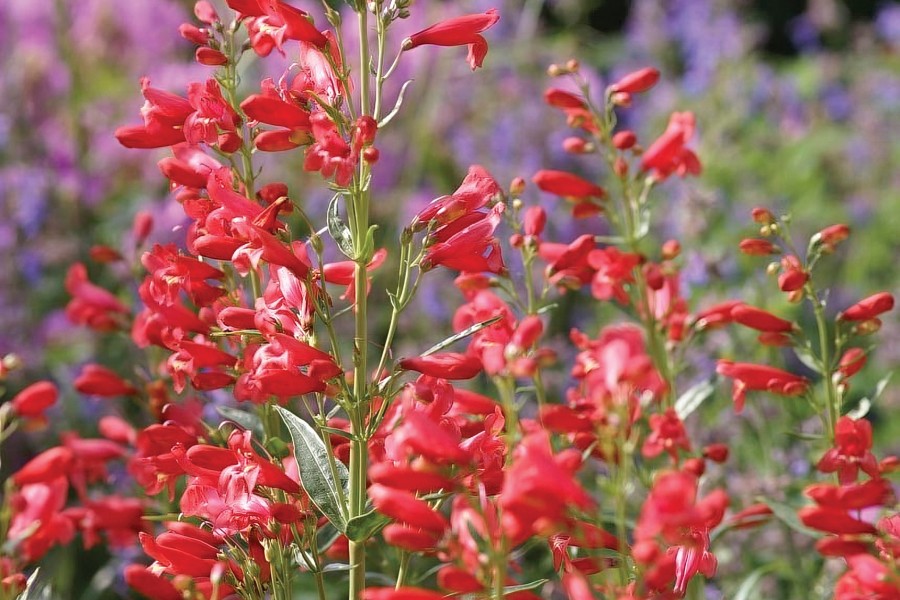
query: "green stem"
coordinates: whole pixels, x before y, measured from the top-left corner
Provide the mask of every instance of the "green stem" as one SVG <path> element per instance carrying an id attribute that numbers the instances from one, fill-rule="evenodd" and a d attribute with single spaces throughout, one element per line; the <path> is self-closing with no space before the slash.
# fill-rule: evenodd
<path id="1" fill-rule="evenodd" d="M 833 444 L 836 424 L 840 414 L 840 408 L 838 404 L 837 395 L 832 378 L 833 370 L 831 348 L 828 337 L 828 328 L 824 312 L 823 304 L 810 284 L 806 284 L 806 291 L 812 304 L 818 331 L 821 372 L 826 391 L 825 422 L 829 441 Z"/>
<path id="2" fill-rule="evenodd" d="M 404 586 L 408 573 L 408 569 L 411 556 L 409 552 L 401 550 L 401 554 L 395 588 L 398 589 Z"/>
<path id="3" fill-rule="evenodd" d="M 355 293 L 355 331 L 353 397 L 348 408 L 352 434 L 350 458 L 350 490 L 349 515 L 351 519 L 364 513 L 366 501 L 367 443 L 365 432 L 365 418 L 368 412 L 367 321 L 367 257 L 366 244 L 369 226 L 369 214 L 368 165 L 360 156 L 358 178 L 354 186 L 351 202 L 353 209 L 350 224 L 356 258 L 354 283 Z M 366 5 L 359 6 L 358 23 L 360 47 L 360 103 L 359 108 L 361 116 L 370 114 L 369 49 Z M 349 595 L 350 600 L 359 600 L 365 588 L 365 567 L 366 559 L 365 540 L 350 541 L 349 548 L 351 565 Z"/>

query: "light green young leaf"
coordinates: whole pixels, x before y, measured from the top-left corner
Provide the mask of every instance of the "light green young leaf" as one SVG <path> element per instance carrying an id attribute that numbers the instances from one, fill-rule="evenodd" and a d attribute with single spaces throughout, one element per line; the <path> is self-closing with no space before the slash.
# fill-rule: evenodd
<path id="1" fill-rule="evenodd" d="M 675 402 L 675 409 L 679 418 L 683 420 L 692 413 L 707 399 L 714 393 L 715 389 L 714 385 L 707 379 L 696 384 L 683 393 Z"/>
<path id="2" fill-rule="evenodd" d="M 294 453 L 299 467 L 301 484 L 313 503 L 339 531 L 345 532 L 347 527 L 346 508 L 342 499 L 347 497 L 349 488 L 349 471 L 340 461 L 329 457 L 327 448 L 313 427 L 296 415 L 281 407 L 275 406 L 284 421 L 290 433 L 294 446 Z M 335 468 L 337 482 L 332 472 L 332 463 Z"/>
<path id="3" fill-rule="evenodd" d="M 334 195 L 328 206 L 327 213 L 327 222 L 328 230 L 331 236 L 337 244 L 342 253 L 350 259 L 354 259 L 355 255 L 352 236 L 350 230 L 341 217 L 340 212 L 339 200 L 344 196 L 339 193 Z"/>

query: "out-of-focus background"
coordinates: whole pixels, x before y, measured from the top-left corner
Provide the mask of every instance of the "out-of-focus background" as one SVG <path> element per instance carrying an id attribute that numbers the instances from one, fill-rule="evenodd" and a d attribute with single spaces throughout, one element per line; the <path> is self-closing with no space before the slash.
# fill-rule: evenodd
<path id="1" fill-rule="evenodd" d="M 395 91 L 406 77 L 415 78 L 394 128 L 379 139 L 376 218 L 409 218 L 432 198 L 453 191 L 472 162 L 485 165 L 504 186 L 515 176 L 529 177 L 540 168 L 571 168 L 589 176 L 602 174 L 591 161 L 566 155 L 559 144 L 568 134 L 562 119 L 542 102 L 550 63 L 577 58 L 598 95 L 617 75 L 652 64 L 664 73 L 661 83 L 622 116 L 646 141 L 661 133 L 672 110 L 693 110 L 699 123 L 696 148 L 705 168 L 701 178 L 668 182 L 656 196 L 664 217 L 657 234 L 680 239 L 685 249 L 686 294 L 716 300 L 734 296 L 792 314 L 759 263 L 736 253 L 739 238 L 753 234 L 748 209 L 761 204 L 793 215 L 798 239 L 836 222 L 849 222 L 856 234 L 830 262 L 835 283 L 831 304 L 837 308 L 878 290 L 898 291 L 900 238 L 900 3 L 872 0 L 475 0 L 455 1 L 417 0 L 394 41 L 441 18 L 497 7 L 503 14 L 499 25 L 486 34 L 491 47 L 483 70 L 470 73 L 461 48 L 409 53 L 397 73 Z M 116 246 L 129 260 L 131 219 L 139 209 L 155 215 L 154 240 L 177 240 L 182 210 L 170 197 L 155 162 L 166 153 L 126 150 L 111 135 L 116 126 L 139 121 L 140 77 L 149 76 L 154 86 L 184 95 L 186 82 L 208 78 L 212 71 L 193 62 L 193 46 L 178 36 L 178 25 L 191 19 L 191 3 L 174 0 L 2 0 L 0 10 L 0 355 L 15 352 L 26 365 L 9 380 L 9 395 L 38 377 L 50 377 L 66 391 L 81 365 L 98 357 L 112 367 L 124 340 L 102 341 L 66 323 L 64 273 L 74 260 L 86 261 L 94 279 L 110 283 L 128 278 L 128 266 L 99 267 L 89 259 L 92 245 Z M 322 215 L 329 195 L 302 174 L 302 153 L 267 156 L 264 179 L 283 179 L 312 215 Z M 434 284 L 426 286 L 405 326 L 407 340 L 434 330 L 436 320 L 447 321 L 460 300 Z M 870 389 L 885 370 L 900 363 L 900 326 L 895 316 L 886 318 L 875 368 L 861 379 L 860 390 Z M 71 399 L 56 411 L 57 431 L 102 409 Z M 900 426 L 885 419 L 899 396 L 888 392 L 873 414 L 882 440 L 895 440 Z M 275 58 L 244 73 L 249 90 L 263 72 L 278 77 L 291 60 Z M 572 223 L 568 218 L 551 224 L 560 242 L 597 227 L 597 222 Z M 773 353 L 750 350 L 743 360 L 763 360 Z M 529 189 L 526 199 L 552 204 Z"/>

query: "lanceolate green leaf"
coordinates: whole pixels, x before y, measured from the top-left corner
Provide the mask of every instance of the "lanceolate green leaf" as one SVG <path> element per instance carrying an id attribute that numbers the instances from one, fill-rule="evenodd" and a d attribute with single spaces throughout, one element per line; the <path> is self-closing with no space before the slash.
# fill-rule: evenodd
<path id="1" fill-rule="evenodd" d="M 349 486 L 349 473 L 346 467 L 336 459 L 330 460 L 326 446 L 313 427 L 293 413 L 281 407 L 275 407 L 286 424 L 294 445 L 294 453 L 299 467 L 301 484 L 313 503 L 341 533 L 347 530 L 346 508 L 343 499 L 347 497 Z"/>
<path id="2" fill-rule="evenodd" d="M 327 226 L 330 234 L 339 247 L 342 253 L 349 258 L 354 259 L 354 249 L 352 236 L 349 227 L 345 224 L 340 215 L 339 200 L 344 197 L 340 194 L 335 194 L 330 203 L 327 210 Z"/>
<path id="3" fill-rule="evenodd" d="M 693 386 L 682 394 L 675 402 L 675 409 L 678 416 L 682 420 L 692 413 L 708 398 L 712 395 L 715 389 L 711 382 L 704 380 Z"/>

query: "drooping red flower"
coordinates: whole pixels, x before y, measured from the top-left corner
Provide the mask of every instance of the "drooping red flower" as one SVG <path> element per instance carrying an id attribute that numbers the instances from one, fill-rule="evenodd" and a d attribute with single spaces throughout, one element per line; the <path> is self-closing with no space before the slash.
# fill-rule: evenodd
<path id="1" fill-rule="evenodd" d="M 656 457 L 665 451 L 671 456 L 673 462 L 677 462 L 679 450 L 690 452 L 691 448 L 690 441 L 683 423 L 673 408 L 669 408 L 664 414 L 652 414 L 649 419 L 651 430 L 642 447 L 642 455 L 648 458 Z"/>
<path id="2" fill-rule="evenodd" d="M 401 368 L 418 372 L 435 377 L 453 380 L 471 379 L 480 373 L 483 368 L 481 361 L 475 356 L 449 352 L 445 353 L 438 353 L 420 357 L 403 359 L 399 362 Z"/>
<path id="3" fill-rule="evenodd" d="M 487 41 L 479 34 L 490 28 L 499 21 L 500 15 L 496 9 L 490 9 L 485 12 L 452 18 L 435 24 L 408 37 L 403 43 L 403 50 L 409 50 L 424 45 L 453 46 L 468 45 L 468 55 L 467 60 L 472 70 L 482 66 L 485 57 L 488 51 Z"/>
<path id="4" fill-rule="evenodd" d="M 733 396 L 736 412 L 741 412 L 743 408 L 747 391 L 758 390 L 786 396 L 795 396 L 804 394 L 809 386 L 809 381 L 805 378 L 770 366 L 747 363 L 737 363 L 726 360 L 718 360 L 717 371 L 720 375 L 734 379 L 733 390 Z"/>
<path id="5" fill-rule="evenodd" d="M 855 322 L 864 321 L 876 318 L 880 315 L 893 309 L 895 300 L 893 295 L 887 292 L 881 292 L 863 299 L 839 314 L 838 320 Z"/>
<path id="6" fill-rule="evenodd" d="M 652 172 L 657 179 L 663 180 L 673 173 L 683 176 L 688 174 L 697 175 L 701 170 L 701 165 L 696 155 L 685 146 L 693 135 L 695 124 L 694 114 L 689 112 L 677 113 L 671 115 L 666 131 L 646 149 L 641 158 L 641 170 Z"/>

